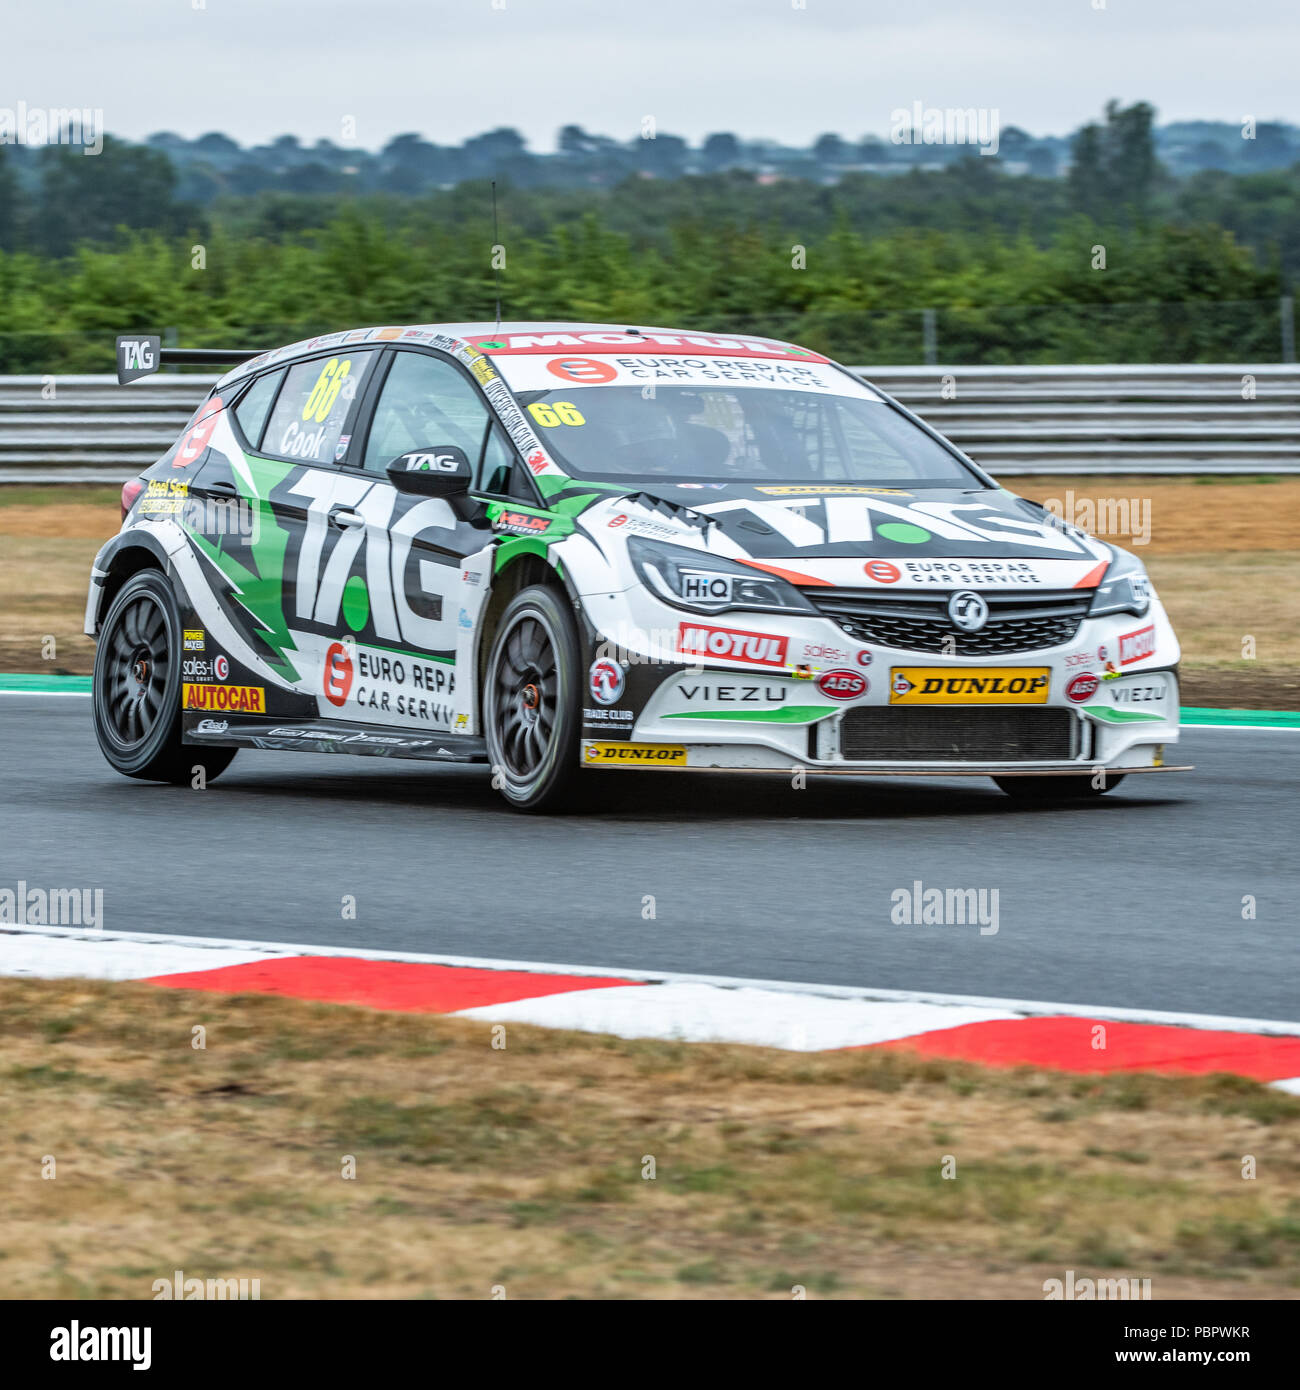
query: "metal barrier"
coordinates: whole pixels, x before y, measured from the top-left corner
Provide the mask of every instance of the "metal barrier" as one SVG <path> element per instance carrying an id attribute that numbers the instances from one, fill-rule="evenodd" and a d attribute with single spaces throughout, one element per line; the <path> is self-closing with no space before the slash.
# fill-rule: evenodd
<path id="1" fill-rule="evenodd" d="M 1270 364 L 1251 367 L 1134 365 L 997 367 L 882 367 L 853 368 L 919 414 L 994 474 L 1271 474 L 1300 472 L 1300 367 Z M 0 482 L 123 482 L 166 452 L 215 378 L 209 375 L 158 374 L 135 386 L 119 387 L 112 376 L 0 377 Z"/>

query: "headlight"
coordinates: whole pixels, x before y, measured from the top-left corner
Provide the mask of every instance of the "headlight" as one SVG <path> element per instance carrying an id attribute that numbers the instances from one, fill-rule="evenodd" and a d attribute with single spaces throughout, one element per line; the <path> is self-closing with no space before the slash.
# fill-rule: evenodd
<path id="1" fill-rule="evenodd" d="M 1099 586 L 1095 592 L 1088 613 L 1090 617 L 1123 612 L 1130 612 L 1140 617 L 1145 615 L 1150 607 L 1152 588 L 1142 562 L 1130 553 L 1112 548 L 1113 558 Z"/>
<path id="2" fill-rule="evenodd" d="M 784 580 L 755 571 L 752 567 L 691 549 L 629 536 L 627 540 L 629 555 L 642 580 L 652 593 L 666 602 L 696 612 L 715 613 L 734 608 L 764 610 L 817 612 L 798 590 Z"/>

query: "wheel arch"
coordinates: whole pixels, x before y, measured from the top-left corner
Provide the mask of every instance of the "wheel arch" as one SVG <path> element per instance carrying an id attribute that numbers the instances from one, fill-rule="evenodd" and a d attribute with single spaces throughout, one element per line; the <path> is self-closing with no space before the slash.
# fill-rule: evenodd
<path id="1" fill-rule="evenodd" d="M 87 632 L 96 636 L 116 595 L 134 575 L 148 568 L 155 568 L 167 575 L 170 569 L 167 553 L 156 538 L 146 533 L 124 532 L 105 547 L 96 558 L 96 570 L 103 573 L 86 627 Z"/>
<path id="2" fill-rule="evenodd" d="M 478 713 L 481 720 L 483 712 L 483 692 L 488 659 L 494 637 L 504 611 L 513 598 L 525 589 L 537 585 L 545 585 L 563 596 L 577 609 L 577 600 L 560 566 L 547 556 L 535 552 L 523 551 L 506 562 L 494 576 L 491 590 L 480 621 L 477 656 L 475 667 Z"/>

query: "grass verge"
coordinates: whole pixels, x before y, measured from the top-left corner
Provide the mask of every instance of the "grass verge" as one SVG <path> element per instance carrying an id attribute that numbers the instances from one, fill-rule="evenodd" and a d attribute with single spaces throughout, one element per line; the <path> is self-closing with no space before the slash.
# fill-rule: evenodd
<path id="1" fill-rule="evenodd" d="M 1150 1277 L 1153 1297 L 1300 1297 L 1300 1100 L 1235 1078 L 1083 1077 L 999 1070 L 870 1050 L 806 1055 L 732 1046 L 632 1041 L 511 1026 L 496 1041 L 491 1025 L 453 1018 L 392 1014 L 260 996 L 224 997 L 129 984 L 0 979 L 4 1037 L 0 1113 L 6 1217 L 0 1243 L 0 1297 L 151 1297 L 155 1278 L 260 1278 L 262 1297 L 488 1297 L 501 1284 L 510 1298 L 769 1297 L 873 1297 L 1041 1298 L 1045 1278 Z"/>

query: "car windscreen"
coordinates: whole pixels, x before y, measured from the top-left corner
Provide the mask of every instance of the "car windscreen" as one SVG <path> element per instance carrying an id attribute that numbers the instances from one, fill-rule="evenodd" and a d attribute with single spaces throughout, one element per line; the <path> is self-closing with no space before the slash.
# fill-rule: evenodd
<path id="1" fill-rule="evenodd" d="M 691 386 L 600 385 L 517 393 L 520 401 L 556 462 L 573 476 L 594 480 L 656 478 L 681 482 L 846 482 L 984 486 L 951 452 L 887 402 L 874 397 L 767 387 Z"/>

